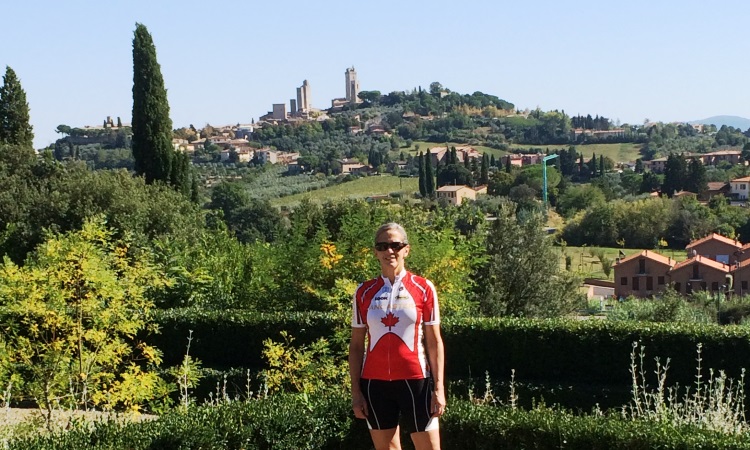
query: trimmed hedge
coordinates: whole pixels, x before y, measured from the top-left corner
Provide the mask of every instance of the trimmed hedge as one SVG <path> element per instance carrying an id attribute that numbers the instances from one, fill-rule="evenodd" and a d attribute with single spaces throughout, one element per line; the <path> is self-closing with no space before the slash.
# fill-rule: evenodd
<path id="1" fill-rule="evenodd" d="M 582 383 L 630 386 L 629 366 L 633 342 L 638 341 L 645 346 L 649 374 L 653 368 L 653 357 L 671 358 L 668 381 L 688 385 L 695 381 L 697 344 L 702 343 L 703 369 L 712 368 L 725 370 L 728 376 L 738 380 L 742 367 L 750 365 L 750 329 L 745 327 L 684 324 L 612 322 L 597 320 L 540 320 L 497 318 L 444 320 L 442 328 L 446 349 L 446 376 L 451 379 L 482 378 L 487 371 L 493 379 L 508 379 L 514 368 L 517 380 L 524 382 Z M 162 334 L 147 337 L 148 342 L 163 350 L 165 365 L 178 365 L 185 353 L 189 331 L 194 330 L 190 354 L 202 361 L 204 367 L 218 369 L 241 367 L 256 371 L 263 368 L 262 343 L 266 338 L 280 339 L 279 331 L 288 330 L 298 345 L 308 344 L 320 337 L 331 338 L 335 330 L 343 325 L 334 315 L 326 313 L 256 313 L 244 311 L 201 311 L 192 309 L 163 311 L 157 318 Z"/>
<path id="2" fill-rule="evenodd" d="M 488 371 L 493 378 L 508 379 L 514 368 L 517 381 L 552 380 L 559 382 L 629 385 L 631 381 L 629 370 L 633 341 L 645 346 L 647 370 L 650 376 L 654 368 L 654 358 L 659 356 L 663 364 L 670 357 L 668 382 L 689 385 L 694 383 L 696 372 L 697 344 L 702 343 L 702 368 L 705 382 L 708 368 L 725 370 L 729 377 L 739 379 L 742 368 L 750 365 L 750 329 L 743 327 L 688 324 L 612 322 L 598 320 L 540 320 L 484 318 L 445 322 L 442 327 L 445 342 L 447 377 L 456 379 L 481 376 Z"/>
<path id="3" fill-rule="evenodd" d="M 370 449 L 372 444 L 365 423 L 352 417 L 349 398 L 342 395 L 307 399 L 303 396 L 279 395 L 263 400 L 233 403 L 224 406 L 191 408 L 187 413 L 172 412 L 155 421 L 124 425 L 100 423 L 90 430 L 83 427 L 55 435 L 11 441 L 6 448 L 10 450 L 76 450 L 84 448 L 93 450 L 116 449 L 144 450 L 191 449 L 211 450 L 228 449 Z M 544 409 L 527 411 L 476 405 L 469 402 L 452 400 L 441 424 L 442 448 L 455 450 L 556 449 L 625 450 L 680 449 L 750 449 L 750 436 L 726 436 L 690 427 L 673 427 L 666 424 L 592 416 L 580 416 Z M 402 436 L 403 448 L 412 448 L 408 436 Z"/>
<path id="4" fill-rule="evenodd" d="M 169 366 L 181 364 L 185 354 L 191 329 L 193 338 L 190 348 L 190 355 L 202 361 L 204 367 L 219 368 L 242 367 L 259 370 L 265 366 L 262 358 L 263 340 L 270 338 L 281 341 L 280 331 L 287 331 L 294 337 L 297 344 L 308 344 L 322 337 L 330 338 L 334 330 L 335 320 L 331 313 L 306 312 L 302 313 L 261 313 L 243 310 L 204 311 L 196 308 L 157 311 L 156 321 L 160 328 L 160 333 L 141 337 L 151 344 L 163 351 L 165 364 Z"/>

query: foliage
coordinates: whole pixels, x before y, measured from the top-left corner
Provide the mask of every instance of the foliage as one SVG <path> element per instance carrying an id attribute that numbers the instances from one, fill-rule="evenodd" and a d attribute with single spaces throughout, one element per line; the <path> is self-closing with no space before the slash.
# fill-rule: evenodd
<path id="1" fill-rule="evenodd" d="M 645 348 L 635 342 L 631 353 L 632 401 L 624 407 L 622 413 L 624 418 L 639 419 L 644 418 L 655 422 L 668 423 L 676 426 L 689 425 L 730 435 L 746 435 L 749 428 L 745 418 L 744 368 L 738 380 L 729 379 L 723 370 L 716 374 L 710 369 L 708 378 L 704 380 L 701 365 L 702 344 L 697 344 L 697 372 L 692 392 L 689 385 L 685 390 L 675 387 L 667 387 L 667 375 L 670 361 L 668 357 L 663 365 L 658 357 L 655 361 L 656 386 L 652 389 L 647 381 L 647 371 L 645 365 Z"/>
<path id="2" fill-rule="evenodd" d="M 14 145 L 30 149 L 33 149 L 33 128 L 30 124 L 29 117 L 29 107 L 26 98 L 26 94 L 21 86 L 20 81 L 11 67 L 6 66 L 6 71 L 3 77 L 3 84 L 0 88 L 0 145 Z"/>
<path id="3" fill-rule="evenodd" d="M 161 354 L 157 349 L 136 339 L 138 332 L 153 330 L 151 319 L 153 304 L 148 297 L 148 290 L 164 282 L 154 270 L 147 255 L 131 247 L 127 241 L 116 241 L 100 219 L 85 222 L 81 231 L 61 236 L 52 236 L 36 250 L 23 267 L 19 267 L 6 258 L 0 276 L 0 322 L 4 324 L 1 344 L 7 357 L 3 359 L 4 373 L 15 375 L 23 381 L 23 394 L 35 400 L 49 412 L 58 405 L 84 409 L 94 406 L 108 409 L 122 407 L 137 411 L 148 402 L 165 394 L 166 386 L 154 370 L 161 363 Z"/>
<path id="4" fill-rule="evenodd" d="M 214 407 L 192 407 L 186 412 L 172 412 L 157 419 L 136 424 L 99 423 L 90 428 L 80 427 L 64 433 L 14 440 L 8 443 L 8 450 L 38 450 L 54 448 L 60 450 L 129 448 L 135 450 L 172 449 L 314 449 L 329 450 L 340 449 L 363 450 L 371 448 L 372 444 L 364 421 L 352 419 L 349 397 L 344 394 L 318 396 L 292 395 L 286 394 L 244 402 L 231 402 Z M 699 448 L 707 450 L 750 449 L 746 436 L 728 436 L 687 425 L 680 426 L 643 420 L 625 420 L 618 417 L 592 414 L 580 415 L 541 406 L 529 411 L 510 407 L 497 407 L 451 398 L 449 402 L 450 408 L 441 419 L 442 447 L 459 450 L 509 450 L 528 448 L 542 450 L 571 449 L 612 450 L 678 450 Z M 403 436 L 401 441 L 408 442 L 408 436 Z"/>
<path id="5" fill-rule="evenodd" d="M 270 392 L 284 392 L 303 393 L 313 395 L 320 395 L 326 392 L 340 390 L 348 379 L 348 368 L 343 359 L 332 353 L 327 341 L 322 337 L 308 346 L 293 347 L 294 339 L 289 333 L 282 331 L 281 336 L 284 342 L 277 342 L 269 338 L 263 341 L 264 348 L 263 355 L 267 362 L 268 368 L 263 372 L 262 376 Z"/>
<path id="6" fill-rule="evenodd" d="M 664 292 L 658 298 L 650 299 L 641 299 L 630 297 L 621 302 L 615 304 L 613 309 L 607 313 L 607 320 L 624 321 L 642 321 L 672 323 L 714 323 L 716 315 L 714 310 L 709 311 L 701 304 L 698 296 L 688 299 L 683 298 L 680 294 L 671 289 Z"/>
<path id="7" fill-rule="evenodd" d="M 552 247 L 552 243 L 542 229 L 542 217 L 533 213 L 525 217 L 516 217 L 510 205 L 504 205 L 491 226 L 486 241 L 487 262 L 478 269 L 477 296 L 484 312 L 490 315 L 502 315 L 536 317 L 553 317 L 572 311 L 576 306 L 579 300 L 577 292 L 578 281 L 568 273 L 560 271 L 558 255 Z"/>

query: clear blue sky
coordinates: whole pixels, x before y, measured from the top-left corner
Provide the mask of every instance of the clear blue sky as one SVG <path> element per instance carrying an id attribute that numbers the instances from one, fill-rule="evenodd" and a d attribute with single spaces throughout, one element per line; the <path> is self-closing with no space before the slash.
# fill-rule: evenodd
<path id="1" fill-rule="evenodd" d="M 168 93 L 174 127 L 246 123 L 270 110 L 272 103 L 288 103 L 304 79 L 309 80 L 313 107 L 329 108 L 331 98 L 344 96 L 344 70 L 355 66 L 362 90 L 407 90 L 436 81 L 462 94 L 480 91 L 498 96 L 522 108 L 561 109 L 570 114 L 599 114 L 624 123 L 642 123 L 645 118 L 663 121 L 694 120 L 716 115 L 750 116 L 750 38 L 747 31 L 750 20 L 750 1 L 572 1 L 392 1 L 365 2 L 353 1 L 200 1 L 134 0 L 127 2 L 64 0 L 5 2 L 0 30 L 0 68 L 13 67 L 27 94 L 37 149 L 52 143 L 58 137 L 54 130 L 60 123 L 71 126 L 100 125 L 107 115 L 130 123 L 132 104 L 132 40 L 136 22 L 146 25 L 153 37 Z"/>

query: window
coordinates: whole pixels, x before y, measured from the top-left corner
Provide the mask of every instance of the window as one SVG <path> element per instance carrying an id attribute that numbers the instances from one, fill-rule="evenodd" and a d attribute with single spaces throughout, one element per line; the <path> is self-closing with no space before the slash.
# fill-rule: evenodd
<path id="1" fill-rule="evenodd" d="M 718 291 L 719 289 L 719 283 L 717 282 L 712 282 L 711 289 L 713 291 Z"/>
<path id="2" fill-rule="evenodd" d="M 657 284 L 660 285 L 664 285 L 665 283 L 665 277 L 663 276 L 659 276 L 657 279 Z"/>
<path id="3" fill-rule="evenodd" d="M 699 269 L 698 265 L 694 263 L 693 268 L 693 279 L 698 279 L 700 278 Z"/>
<path id="4" fill-rule="evenodd" d="M 675 291 L 680 292 L 681 288 L 681 284 L 680 282 L 676 282 L 675 281 L 674 286 Z"/>
<path id="5" fill-rule="evenodd" d="M 646 289 L 649 290 L 653 290 L 653 277 L 646 277 Z"/>
<path id="6" fill-rule="evenodd" d="M 740 184 L 740 185 L 739 189 L 741 190 L 745 190 L 746 188 L 746 184 Z"/>
<path id="7" fill-rule="evenodd" d="M 640 259 L 639 262 L 639 273 L 642 274 L 646 273 L 646 267 L 645 263 L 646 263 L 645 259 Z"/>
<path id="8" fill-rule="evenodd" d="M 748 282 L 746 281 L 742 281 L 741 284 L 741 289 L 743 290 L 747 290 L 748 286 Z"/>
<path id="9" fill-rule="evenodd" d="M 639 282 L 639 278 L 637 277 L 633 277 L 632 280 L 632 289 L 634 290 L 638 290 L 640 289 Z"/>
<path id="10" fill-rule="evenodd" d="M 715 260 L 724 264 L 729 264 L 729 255 L 721 255 L 717 254 Z"/>
<path id="11" fill-rule="evenodd" d="M 708 290 L 707 289 L 707 283 L 704 281 L 703 280 L 700 284 L 701 289 L 704 291 Z"/>
<path id="12" fill-rule="evenodd" d="M 627 286 L 628 282 L 627 284 L 627 277 L 621 277 L 620 285 L 621 284 L 623 286 Z"/>

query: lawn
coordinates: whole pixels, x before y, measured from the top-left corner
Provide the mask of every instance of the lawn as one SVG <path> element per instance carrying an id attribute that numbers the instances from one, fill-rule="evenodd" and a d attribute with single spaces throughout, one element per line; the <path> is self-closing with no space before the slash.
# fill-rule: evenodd
<path id="1" fill-rule="evenodd" d="M 275 199 L 271 200 L 272 205 L 279 207 L 284 206 L 293 206 L 298 204 L 304 199 L 309 199 L 315 202 L 322 203 L 326 201 L 350 198 L 364 198 L 379 195 L 387 195 L 397 192 L 407 196 L 419 191 L 418 178 L 397 177 L 390 175 L 381 175 L 358 178 L 354 180 L 325 188 Z"/>
<path id="2" fill-rule="evenodd" d="M 565 250 L 565 254 L 571 256 L 571 270 L 576 271 L 581 273 L 583 277 L 588 277 L 605 280 L 614 281 L 614 271 L 611 271 L 609 277 L 605 276 L 599 259 L 591 254 L 592 250 L 599 249 L 604 250 L 605 257 L 614 260 L 619 257 L 619 252 L 622 250 L 626 257 L 644 250 L 645 249 L 626 249 L 603 247 L 576 247 L 566 246 Z M 667 257 L 670 257 L 678 262 L 686 259 L 686 252 L 683 250 L 677 250 L 667 249 L 657 250 L 649 249 Z M 560 268 L 565 269 L 565 256 L 560 252 Z M 559 252 L 562 247 L 555 247 Z"/>
<path id="3" fill-rule="evenodd" d="M 596 144 L 576 145 L 576 150 L 579 154 L 583 154 L 585 159 L 590 159 L 594 153 L 598 156 L 603 155 L 617 162 L 635 161 L 636 159 L 641 157 L 639 151 L 642 145 L 633 143 L 612 143 L 608 144 Z M 511 149 L 519 149 L 540 148 L 544 150 L 553 150 L 567 149 L 569 145 L 530 145 L 512 144 Z"/>

